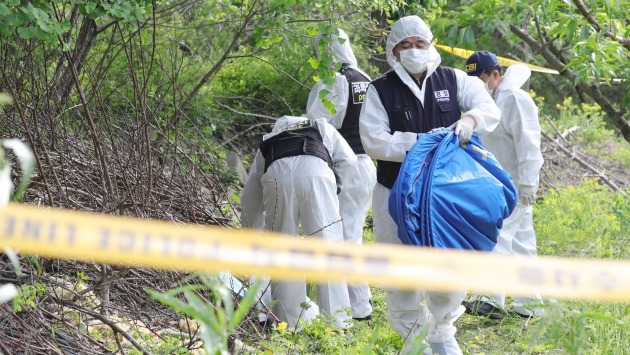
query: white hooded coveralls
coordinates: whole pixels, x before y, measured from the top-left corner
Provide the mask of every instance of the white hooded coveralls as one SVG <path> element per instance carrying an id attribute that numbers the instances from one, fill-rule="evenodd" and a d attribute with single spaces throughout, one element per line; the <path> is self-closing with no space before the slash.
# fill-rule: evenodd
<path id="1" fill-rule="evenodd" d="M 339 215 L 336 180 L 333 172 L 322 158 L 310 155 L 301 155 L 284 158 L 274 161 L 264 173 L 265 160 L 260 150 L 258 150 L 250 170 L 241 198 L 241 218 L 242 226 L 248 228 L 263 228 L 293 237 L 298 237 L 301 225 L 302 235 L 320 237 L 329 242 L 343 243 L 341 219 Z M 273 313 L 282 321 L 287 322 L 289 327 L 298 327 L 298 321 L 307 322 L 317 316 L 321 312 L 334 319 L 335 325 L 340 328 L 349 328 L 351 320 L 348 313 L 350 305 L 346 282 L 331 282 L 317 285 L 317 306 L 308 298 L 304 279 L 303 279 L 289 282 L 271 282 L 270 297 L 277 301 L 273 308 Z M 330 155 L 335 170 L 343 183 L 352 177 L 356 163 L 356 156 L 338 132 L 323 119 L 312 120 L 320 133 L 324 144 Z M 272 133 L 307 120 L 303 117 L 283 116 L 274 125 Z M 310 305 L 309 309 L 302 309 L 301 303 Z"/>
<path id="2" fill-rule="evenodd" d="M 376 169 L 374 163 L 367 154 L 357 154 L 357 163 L 355 172 L 352 178 L 343 184 L 343 190 L 338 194 L 345 242 L 361 245 L 363 240 L 363 226 L 372 202 L 372 194 L 376 179 Z M 347 78 L 338 71 L 335 75 L 336 80 L 334 85 L 328 87 L 321 81 L 317 82 L 309 93 L 306 116 L 313 119 L 324 118 L 337 129 L 341 128 L 346 115 L 349 98 L 349 84 Z M 370 303 L 371 295 L 368 283 L 359 283 L 349 284 L 348 288 L 353 318 L 364 318 L 372 314 L 372 307 Z M 347 35 L 343 30 L 339 29 L 339 37 L 345 39 L 342 44 L 334 34 L 330 47 L 334 62 L 347 64 L 352 68 L 360 72 L 370 80 L 369 76 L 359 69 Z M 328 90 L 327 98 L 335 105 L 336 112 L 332 113 L 325 107 L 318 95 L 323 88 Z M 318 57 L 320 57 L 319 46 L 321 34 L 315 38 L 315 47 Z"/>
<path id="3" fill-rule="evenodd" d="M 389 321 L 393 329 L 409 342 L 413 340 L 428 323 L 429 327 L 428 341 L 434 351 L 439 354 L 462 354 L 454 336 L 456 329 L 452 324 L 464 311 L 462 304 L 466 291 L 446 293 L 388 289 L 386 295 Z M 375 88 L 369 86 L 360 116 L 360 130 L 363 146 L 370 158 L 396 162 L 402 162 L 410 148 L 416 143 L 418 134 L 411 132 L 397 132 L 391 133 L 387 113 Z M 457 101 L 461 111 L 473 115 L 478 121 L 473 131 L 479 135 L 486 134 L 494 129 L 499 123 L 500 113 L 489 94 L 485 91 L 482 81 L 468 76 L 465 72 L 454 68 L 456 77 L 458 94 Z M 418 36 L 431 43 L 432 33 L 426 24 L 417 16 L 408 16 L 400 19 L 394 24 L 386 44 L 386 54 L 389 63 L 405 85 L 409 87 L 419 101 L 424 105 L 426 84 L 420 88 L 393 55 L 393 50 L 396 44 L 409 37 Z M 389 189 L 377 182 L 373 196 L 373 210 L 375 241 L 381 243 L 401 244 L 397 232 L 397 225 L 390 215 L 388 209 Z M 440 63 L 441 59 L 434 46 L 430 45 L 430 61 L 427 65 L 427 79 L 433 73 Z"/>
<path id="4" fill-rule="evenodd" d="M 499 126 L 492 132 L 480 138 L 488 151 L 492 152 L 502 166 L 511 176 L 514 183 L 517 187 L 523 185 L 537 189 L 539 181 L 539 173 L 543 163 L 543 157 L 540 149 L 541 139 L 541 131 L 538 118 L 538 110 L 530 95 L 520 88 L 529 78 L 532 72 L 525 64 L 516 64 L 511 66 L 506 70 L 500 83 L 493 95 L 494 100 L 501 111 L 501 120 Z M 505 219 L 493 253 L 523 255 L 535 258 L 537 254 L 537 246 L 536 237 L 533 226 L 533 207 L 523 205 L 519 202 L 509 218 Z M 540 294 L 534 297 L 514 297 L 513 310 L 525 315 L 539 314 L 543 312 L 541 308 L 535 307 L 543 302 Z M 505 294 L 501 293 L 490 297 L 481 297 L 484 301 L 493 303 L 501 308 L 505 307 Z"/>

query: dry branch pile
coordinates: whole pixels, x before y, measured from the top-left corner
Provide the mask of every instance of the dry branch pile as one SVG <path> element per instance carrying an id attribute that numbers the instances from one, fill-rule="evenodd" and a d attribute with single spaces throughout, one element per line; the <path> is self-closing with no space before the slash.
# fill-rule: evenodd
<path id="1" fill-rule="evenodd" d="M 32 148 L 37 158 L 37 167 L 24 201 L 28 204 L 175 222 L 230 227 L 239 221 L 229 198 L 229 190 L 218 158 L 192 144 L 190 135 L 171 133 L 168 138 L 157 139 L 149 131 L 148 123 L 132 119 L 124 126 L 101 111 L 98 117 L 92 117 L 96 126 L 91 126 L 80 112 L 64 115 L 53 120 L 37 108 L 27 107 L 17 102 L 0 116 L 0 137 L 20 138 Z M 174 346 L 195 349 L 201 348 L 197 338 L 198 327 L 149 297 L 146 288 L 164 291 L 176 287 L 186 275 L 177 273 L 143 269 L 128 269 L 95 264 L 25 257 L 21 259 L 24 276 L 18 277 L 7 257 L 0 254 L 0 284 L 10 282 L 32 294 L 19 312 L 14 312 L 9 304 L 0 305 L 0 354 L 53 354 L 57 353 L 80 354 L 124 353 L 133 348 L 149 354 L 151 345 L 160 340 L 174 342 Z M 16 180 L 20 172 L 16 162 L 12 168 Z"/>
<path id="2" fill-rule="evenodd" d="M 605 160 L 598 156 L 587 154 L 581 145 L 575 144 L 559 135 L 556 139 L 543 131 L 542 151 L 545 162 L 541 171 L 539 195 L 544 194 L 546 190 L 551 188 L 556 189 L 568 186 L 577 186 L 586 179 L 598 179 L 602 185 L 607 185 L 613 191 L 625 193 L 630 189 L 630 168 L 622 166 L 619 162 Z"/>

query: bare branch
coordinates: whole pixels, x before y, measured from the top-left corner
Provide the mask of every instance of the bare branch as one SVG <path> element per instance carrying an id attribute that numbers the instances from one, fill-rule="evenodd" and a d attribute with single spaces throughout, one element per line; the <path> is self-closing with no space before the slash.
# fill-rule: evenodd
<path id="1" fill-rule="evenodd" d="M 582 166 L 595 174 L 605 183 L 609 186 L 616 192 L 621 193 L 625 198 L 628 195 L 618 186 L 613 182 L 605 175 L 587 162 L 571 152 L 564 146 L 552 138 L 543 130 L 541 132 L 544 137 L 553 143 L 572 159 L 579 163 Z"/>
<path id="2" fill-rule="evenodd" d="M 180 107 L 185 107 L 190 101 L 216 72 L 220 69 L 225 61 L 229 58 L 229 54 L 238 47 L 240 37 L 246 30 L 250 20 L 253 18 L 258 1 L 254 0 L 247 15 L 243 20 L 241 26 L 234 35 L 231 43 L 226 49 L 221 57 L 210 70 L 202 78 L 191 92 L 187 96 L 182 103 Z M 169 124 L 167 127 L 173 127 L 177 122 L 179 116 L 176 116 Z M 252 35 L 249 33 L 248 37 Z"/>
<path id="3" fill-rule="evenodd" d="M 277 118 L 269 116 L 260 114 L 245 112 L 239 111 L 227 105 L 217 102 L 218 105 L 240 115 L 250 116 L 255 117 L 263 118 L 271 120 L 275 120 Z"/>

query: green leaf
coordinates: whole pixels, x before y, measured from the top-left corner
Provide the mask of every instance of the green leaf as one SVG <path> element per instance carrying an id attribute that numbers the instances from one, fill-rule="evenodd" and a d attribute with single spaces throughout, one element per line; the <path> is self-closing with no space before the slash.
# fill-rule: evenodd
<path id="1" fill-rule="evenodd" d="M 312 37 L 315 37 L 319 32 L 319 31 L 316 27 L 312 26 L 309 26 L 307 29 L 307 34 Z"/>
<path id="2" fill-rule="evenodd" d="M 323 101 L 331 91 L 327 89 L 323 88 L 325 89 L 321 89 L 318 94 L 319 99 Z"/>
<path id="3" fill-rule="evenodd" d="M 245 296 L 241 301 L 232 318 L 229 323 L 228 328 L 230 332 L 234 330 L 242 321 L 246 317 L 250 310 L 257 301 L 257 293 L 260 287 L 262 287 L 262 281 L 258 281 L 250 285 Z"/>
<path id="4" fill-rule="evenodd" d="M 17 30 L 18 35 L 22 38 L 28 40 L 38 37 L 38 29 L 37 29 L 33 27 L 18 27 Z"/>
<path id="5" fill-rule="evenodd" d="M 456 26 L 452 26 L 447 36 L 449 43 L 456 43 L 457 41 L 458 36 L 459 32 L 459 28 Z"/>
<path id="6" fill-rule="evenodd" d="M 333 86 L 334 85 L 336 81 L 336 77 L 334 76 L 330 77 L 328 77 L 323 79 L 323 81 L 324 85 L 331 86 Z"/>
<path id="7" fill-rule="evenodd" d="M 308 60 L 310 64 L 313 69 L 318 69 L 320 64 L 320 61 L 312 57 L 311 56 Z M 316 81 L 318 81 L 317 79 Z"/>
<path id="8" fill-rule="evenodd" d="M 9 105 L 13 103 L 12 97 L 4 93 L 0 93 L 0 108 L 3 106 Z"/>
<path id="9" fill-rule="evenodd" d="M 9 16 L 10 15 L 14 13 L 5 5 L 6 4 L 1 3 L 0 4 L 0 16 L 5 17 Z"/>
<path id="10" fill-rule="evenodd" d="M 469 28 L 467 28 L 465 32 L 464 39 L 463 43 L 466 44 L 472 45 L 475 43 L 475 39 L 474 32 Z"/>
<path id="11" fill-rule="evenodd" d="M 157 291 L 151 289 L 147 289 L 146 292 L 154 299 L 178 312 L 183 313 L 187 315 L 194 314 L 194 308 L 182 301 L 177 298 L 166 293 L 161 293 Z"/>
<path id="12" fill-rule="evenodd" d="M 578 23 L 576 19 L 571 19 L 568 24 L 567 26 L 566 33 L 567 39 L 570 41 L 572 41 L 575 35 L 575 31 Z"/>
<path id="13" fill-rule="evenodd" d="M 336 113 L 336 109 L 335 105 L 331 101 L 326 98 L 322 100 L 322 102 L 324 106 L 331 114 L 335 114 Z"/>

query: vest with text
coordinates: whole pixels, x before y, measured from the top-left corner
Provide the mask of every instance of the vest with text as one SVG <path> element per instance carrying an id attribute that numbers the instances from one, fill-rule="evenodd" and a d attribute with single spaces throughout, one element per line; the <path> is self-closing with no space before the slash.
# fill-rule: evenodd
<path id="1" fill-rule="evenodd" d="M 391 135 L 395 132 L 402 132 L 425 133 L 435 128 L 448 127 L 460 119 L 461 114 L 457 101 L 457 80 L 453 68 L 439 66 L 424 82 L 426 86 L 424 100 L 424 107 L 411 90 L 400 78 L 394 70 L 390 70 L 372 82 L 388 115 Z M 388 161 L 377 160 L 377 181 L 384 186 L 391 189 L 400 171 L 401 163 Z"/>
<path id="2" fill-rule="evenodd" d="M 349 84 L 349 97 L 345 115 L 341 128 L 338 130 L 352 149 L 355 154 L 365 154 L 361 141 L 359 131 L 359 117 L 362 105 L 370 80 L 359 71 L 350 67 L 344 63 L 340 72 L 347 80 Z"/>

